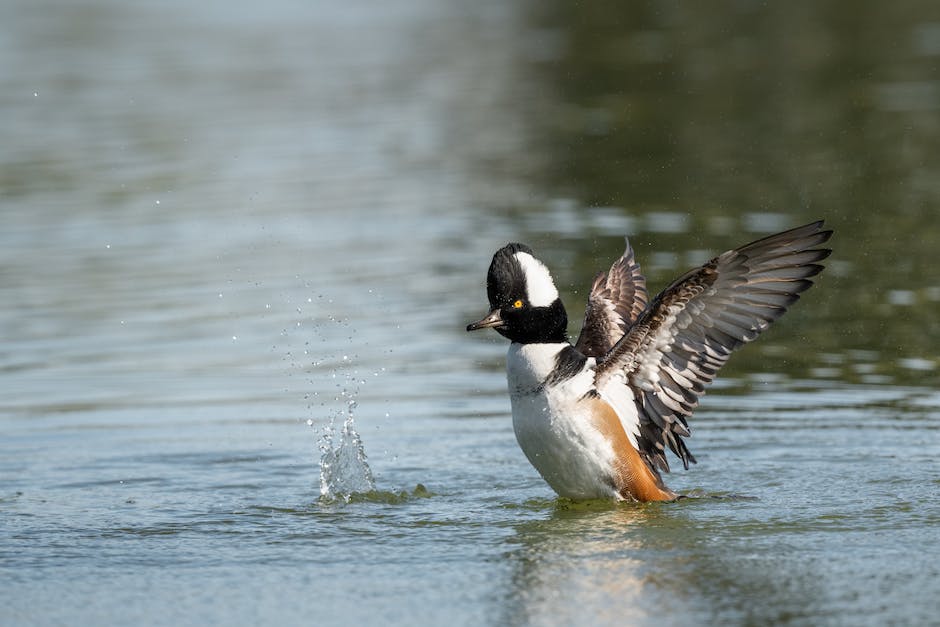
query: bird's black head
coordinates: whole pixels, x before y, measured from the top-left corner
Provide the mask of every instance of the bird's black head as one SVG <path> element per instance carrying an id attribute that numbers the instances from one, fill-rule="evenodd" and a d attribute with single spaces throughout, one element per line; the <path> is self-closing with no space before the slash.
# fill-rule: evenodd
<path id="1" fill-rule="evenodd" d="M 567 316 L 551 276 L 545 265 L 535 257 L 531 249 L 523 244 L 511 243 L 496 252 L 490 265 L 487 277 L 487 292 L 490 308 L 489 315 L 467 326 L 467 331 L 485 328 L 493 328 L 512 341 L 521 343 L 560 342 L 567 340 Z"/>

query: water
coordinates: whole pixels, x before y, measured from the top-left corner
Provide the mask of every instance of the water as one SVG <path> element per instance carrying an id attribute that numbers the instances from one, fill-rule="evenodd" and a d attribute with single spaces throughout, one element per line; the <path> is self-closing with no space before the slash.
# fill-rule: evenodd
<path id="1" fill-rule="evenodd" d="M 938 613 L 940 355 L 936 125 L 940 18 L 932 3 L 821 3 L 809 9 L 728 3 L 722 11 L 656 2 L 601 7 L 449 2 L 266 4 L 264 11 L 215 4 L 9 2 L 0 7 L 0 102 L 4 142 L 0 143 L 0 371 L 0 621 L 4 624 L 622 624 L 932 624 Z M 666 477 L 670 487 L 695 497 L 668 505 L 575 504 L 555 499 L 514 443 L 502 369 L 506 346 L 497 336 L 467 336 L 463 326 L 485 312 L 484 275 L 492 251 L 511 239 L 532 244 L 553 269 L 575 322 L 592 275 L 617 256 L 628 233 L 653 288 L 720 250 L 819 216 L 836 229 L 835 252 L 818 286 L 766 335 L 732 359 L 694 417 L 690 447 L 700 463 Z"/>
<path id="2" fill-rule="evenodd" d="M 352 412 L 345 417 L 336 442 L 337 430 L 334 418 L 326 428 L 320 438 L 320 491 L 321 499 L 326 500 L 341 498 L 348 502 L 353 496 L 375 492 L 376 488 L 374 478 L 359 434 L 355 429 Z M 312 424 L 312 420 L 308 420 L 308 424 Z"/>

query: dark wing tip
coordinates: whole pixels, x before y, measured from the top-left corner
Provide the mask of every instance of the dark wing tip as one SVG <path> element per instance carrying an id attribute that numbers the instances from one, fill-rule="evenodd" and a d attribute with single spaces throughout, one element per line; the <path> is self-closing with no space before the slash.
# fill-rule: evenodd
<path id="1" fill-rule="evenodd" d="M 686 469 L 696 461 L 682 438 L 689 436 L 686 420 L 697 404 L 698 398 L 734 350 L 755 338 L 774 321 L 813 284 L 812 278 L 824 271 L 823 261 L 832 254 L 830 248 L 816 248 L 831 239 L 834 230 L 823 228 L 824 220 L 814 222 L 762 238 L 723 254 L 680 277 L 658 295 L 627 335 L 597 364 L 598 377 L 615 368 L 626 367 L 630 385 L 640 402 L 640 450 L 654 470 L 670 471 L 664 449 L 669 448 L 681 461 Z M 658 368 L 658 377 L 644 381 L 643 368 Z M 683 319 L 675 318 L 677 306 Z"/>

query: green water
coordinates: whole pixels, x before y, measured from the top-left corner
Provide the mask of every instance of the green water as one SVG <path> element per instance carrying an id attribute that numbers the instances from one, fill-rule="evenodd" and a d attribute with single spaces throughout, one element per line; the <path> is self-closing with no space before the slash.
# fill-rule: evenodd
<path id="1" fill-rule="evenodd" d="M 940 271 L 937 266 L 940 145 L 940 11 L 931 3 L 826 2 L 807 5 L 628 3 L 271 3 L 259 7 L 102 2 L 9 2 L 0 7 L 0 297 L 0 372 L 0 623 L 14 625 L 172 624 L 613 625 L 924 625 L 938 623 L 940 396 Z M 531 244 L 555 273 L 575 331 L 590 279 L 618 256 L 628 234 L 653 290 L 719 251 L 818 217 L 834 228 L 833 255 L 817 285 L 765 335 L 731 359 L 695 414 L 689 446 L 700 463 L 665 477 L 670 487 L 691 497 L 672 504 L 571 503 L 555 499 L 514 442 L 503 373 L 504 341 L 462 330 L 485 311 L 484 274 L 494 249 L 511 240 Z M 319 467 L 323 429 L 352 413 L 377 491 L 322 500 Z"/>

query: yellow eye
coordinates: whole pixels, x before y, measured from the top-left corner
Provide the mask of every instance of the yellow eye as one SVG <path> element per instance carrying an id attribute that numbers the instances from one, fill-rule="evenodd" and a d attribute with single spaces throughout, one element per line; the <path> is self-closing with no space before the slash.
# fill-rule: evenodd
<path id="1" fill-rule="evenodd" d="M 512 305 L 513 309 L 521 309 L 523 306 L 523 301 L 521 300 L 516 300 Z"/>

